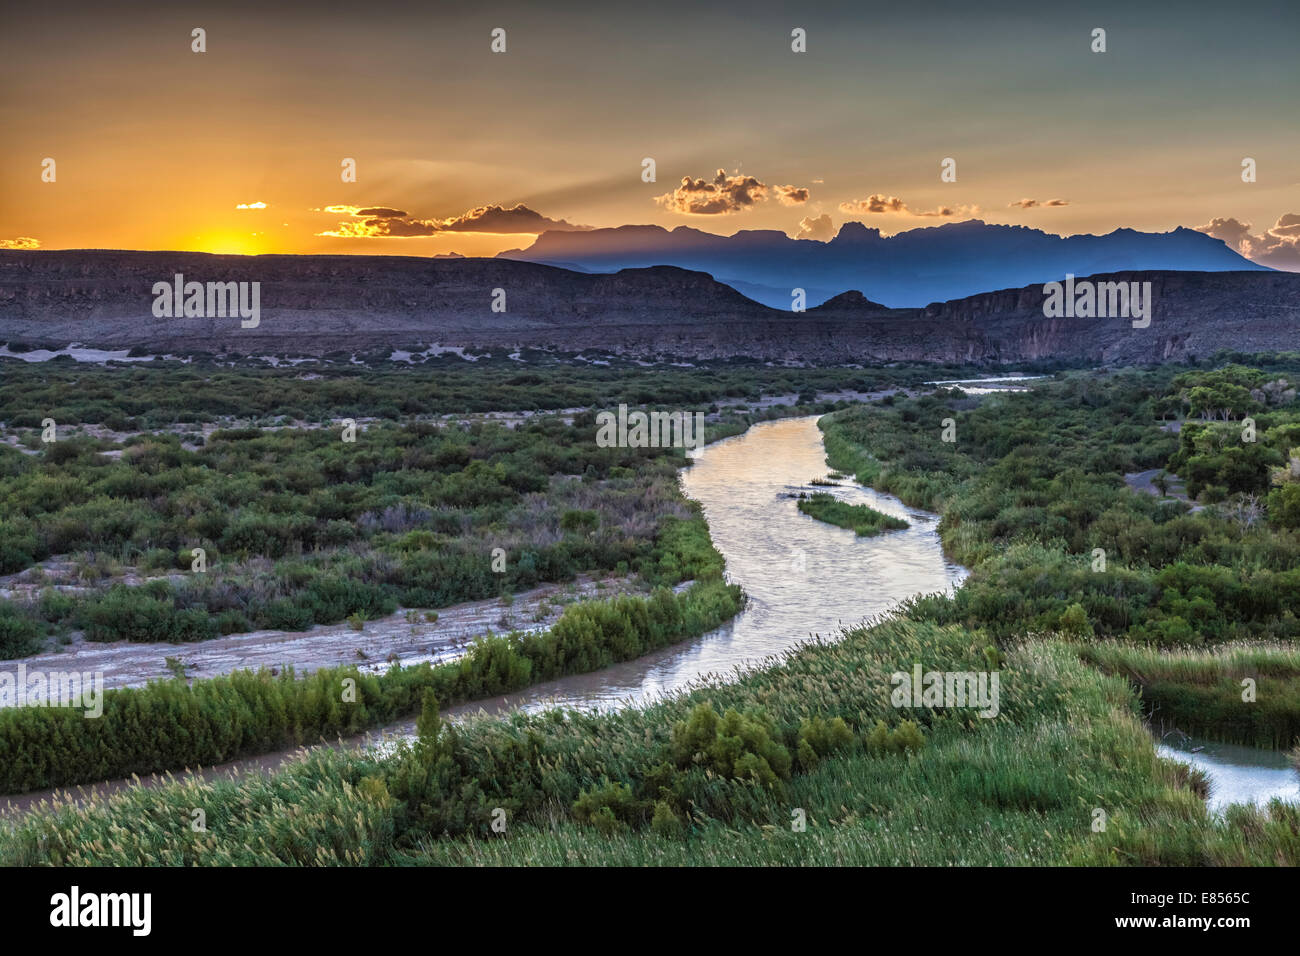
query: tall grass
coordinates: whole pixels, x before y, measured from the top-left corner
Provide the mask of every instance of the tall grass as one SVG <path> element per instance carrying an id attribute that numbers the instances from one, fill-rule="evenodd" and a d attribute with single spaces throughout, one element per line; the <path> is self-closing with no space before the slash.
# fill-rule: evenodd
<path id="1" fill-rule="evenodd" d="M 1231 645 L 1208 650 L 1165 650 L 1107 642 L 1079 647 L 1081 659 L 1129 680 L 1138 688 L 1152 723 L 1163 728 L 1176 728 L 1193 735 L 1241 745 L 1284 750 L 1300 745 L 1300 649 L 1284 645 Z"/>
<path id="2" fill-rule="evenodd" d="M 1049 640 L 1009 648 L 1001 662 L 1003 708 L 998 718 L 984 721 L 965 710 L 892 708 L 889 675 L 917 661 L 939 671 L 987 667 L 985 648 L 963 629 L 896 620 L 851 632 L 839 643 L 812 643 L 728 684 L 709 683 L 645 708 L 602 714 L 561 711 L 474 718 L 446 727 L 426 708 L 419 740 L 388 755 L 327 751 L 273 775 L 209 783 L 189 781 L 125 792 L 80 806 L 48 806 L 17 821 L 0 838 L 0 863 L 218 864 L 863 865 L 1053 865 L 1071 863 L 1300 863 L 1295 811 L 1281 806 L 1210 819 L 1197 793 L 1204 785 L 1186 766 L 1156 758 L 1127 682 L 1083 663 L 1072 646 Z M 735 733 L 735 754 L 792 755 L 788 769 L 768 778 L 698 763 L 691 753 L 727 740 Z M 920 748 L 886 753 L 869 747 L 870 728 L 882 719 L 894 728 L 913 721 L 925 738 Z M 207 832 L 192 832 L 193 809 L 205 809 Z M 1105 832 L 1091 828 L 1096 807 L 1108 813 Z M 827 748 L 799 756 L 801 737 Z M 838 721 L 848 736 L 814 731 Z M 490 828 L 494 817 L 507 820 L 506 838 Z"/>

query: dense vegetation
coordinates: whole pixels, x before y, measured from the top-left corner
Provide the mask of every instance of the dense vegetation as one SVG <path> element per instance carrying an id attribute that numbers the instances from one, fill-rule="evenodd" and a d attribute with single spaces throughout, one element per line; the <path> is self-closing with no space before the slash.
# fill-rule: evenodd
<path id="1" fill-rule="evenodd" d="M 0 572 L 17 572 L 51 556 L 74 555 L 71 581 L 35 572 L 32 600 L 0 602 L 0 656 L 16 657 L 39 649 L 45 632 L 83 631 L 88 641 L 188 641 L 262 628 L 301 630 L 319 624 L 392 613 L 398 606 L 434 608 L 563 581 L 589 569 L 642 575 L 650 585 L 678 583 L 680 570 L 655 542 L 665 522 L 690 515 L 674 481 L 682 459 L 656 449 L 599 448 L 588 423 L 545 418 L 508 428 L 499 424 L 374 426 L 346 443 L 334 429 L 227 430 L 214 432 L 200 448 L 188 450 L 173 436 L 141 435 L 126 440 L 118 458 L 105 456 L 93 441 L 65 440 L 46 445 L 36 456 L 0 447 L 0 497 L 11 503 L 0 522 Z M 150 578 L 138 587 L 127 580 L 128 572 Z M 204 551 L 204 567 L 195 569 L 195 548 Z"/>
<path id="2" fill-rule="evenodd" d="M 972 398 L 946 391 L 838 413 L 823 422 L 831 465 L 918 506 L 940 510 L 944 547 L 973 571 L 954 596 L 917 598 L 899 618 L 853 630 L 837 643 L 815 643 L 729 683 L 709 682 L 645 708 L 599 714 L 553 711 L 442 724 L 436 710 L 456 693 L 397 671 L 394 680 L 412 681 L 403 706 L 424 695 L 418 737 L 391 753 L 322 751 L 278 774 L 211 783 L 190 780 L 30 814 L 0 836 L 0 862 L 155 864 L 685 864 L 1063 864 L 1255 865 L 1300 863 L 1300 807 L 1278 803 L 1209 817 L 1202 801 L 1206 780 L 1183 764 L 1157 758 L 1145 719 L 1158 706 L 1158 719 L 1199 734 L 1282 748 L 1296 744 L 1300 667 L 1295 651 L 1300 541 L 1288 489 L 1300 476 L 1293 369 L 1230 367 L 1066 374 L 1027 393 Z M 920 662 L 933 671 L 999 671 L 1002 707 L 997 719 L 981 720 L 972 709 L 891 706 L 890 675 Z M 1176 492 L 1179 475 L 1199 502 L 1143 492 L 1134 476 L 1147 471 Z M 503 647 L 501 666 L 486 671 L 507 679 L 526 652 Z M 189 824 L 195 807 L 207 813 L 207 831 L 194 833 Z M 1243 700 L 1241 680 L 1255 681 L 1256 701 Z"/>
<path id="3" fill-rule="evenodd" d="M 888 407 L 840 412 L 825 422 L 827 446 L 833 466 L 915 505 L 943 512 L 940 532 L 947 551 L 974 571 L 954 600 L 919 599 L 912 610 L 919 618 L 983 629 L 999 639 L 1040 631 L 1125 639 L 1170 647 L 1237 640 L 1294 639 L 1300 632 L 1300 538 L 1286 506 L 1293 483 L 1286 463 L 1300 431 L 1300 408 L 1291 396 L 1274 405 L 1266 395 L 1228 413 L 1254 415 L 1255 442 L 1242 442 L 1243 424 L 1185 421 L 1179 435 L 1162 426 L 1161 413 L 1202 382 L 1242 376 L 1259 381 L 1276 376 L 1229 367 L 1223 372 L 1078 373 L 1027 394 L 996 395 L 977 401 L 943 392 Z M 1125 475 L 1158 468 L 1173 475 L 1188 447 L 1199 447 L 1200 466 L 1219 475 L 1238 474 L 1229 483 L 1240 489 L 1224 498 L 1202 485 L 1202 507 L 1194 512 L 1187 501 L 1141 493 L 1126 485 Z M 956 442 L 941 441 L 944 419 L 955 421 Z M 1207 428 L 1223 433 L 1212 448 L 1200 440 Z"/>
<path id="4" fill-rule="evenodd" d="M 472 700 L 634 657 L 717 626 L 739 609 L 740 593 L 722 581 L 723 566 L 696 506 L 682 498 L 675 475 L 686 460 L 678 450 L 599 447 L 591 411 L 570 417 L 540 416 L 517 422 L 375 422 L 345 442 L 338 427 L 224 427 L 206 435 L 145 433 L 107 438 L 78 437 L 36 446 L 36 455 L 0 446 L 0 496 L 14 505 L 0 521 L 0 559 L 32 598 L 0 600 L 0 655 L 19 656 L 39 650 L 52 633 L 66 641 L 78 630 L 88 641 L 182 642 L 262 628 L 300 630 L 323 624 L 490 597 L 597 571 L 632 576 L 645 595 L 569 607 L 548 632 L 483 638 L 458 662 L 366 676 L 346 667 L 310 676 L 240 673 L 188 685 L 183 679 L 107 693 L 103 718 L 84 721 L 72 710 L 33 708 L 0 711 L 0 788 L 12 792 L 217 762 L 371 728 L 414 713 L 426 689 L 445 702 Z M 709 423 L 710 439 L 743 430 L 748 416 L 732 413 Z M 24 568 L 63 553 L 75 556 L 71 573 Z M 194 566 L 195 548 L 204 552 L 204 567 Z M 666 589 L 692 581 L 684 595 Z"/>
<path id="5" fill-rule="evenodd" d="M 1207 650 L 1163 651 L 1157 648 L 1103 642 L 1079 647 L 1082 658 L 1108 672 L 1122 675 L 1139 687 L 1155 730 L 1167 729 L 1259 748 L 1284 749 L 1300 741 L 1300 647 L 1271 645 L 1230 645 Z M 1243 693 L 1253 698 L 1243 701 Z"/>
<path id="6" fill-rule="evenodd" d="M 8 429 L 37 428 L 50 416 L 60 425 L 97 424 L 121 432 L 239 419 L 261 424 L 298 421 L 319 423 L 342 417 L 404 421 L 416 416 L 481 412 L 553 410 L 612 407 L 620 403 L 700 408 L 731 402 L 757 403 L 764 397 L 803 395 L 810 403 L 815 393 L 852 389 L 870 391 L 979 374 L 976 369 L 953 366 L 889 369 L 834 368 L 818 369 L 773 367 L 761 363 L 725 362 L 690 368 L 668 365 L 645 368 L 626 360 L 619 366 L 482 358 L 472 362 L 449 356 L 412 367 L 395 364 L 308 363 L 278 368 L 247 360 L 234 367 L 201 360 L 188 364 L 156 361 L 141 364 L 97 366 L 61 360 L 32 364 L 0 357 L 0 420 Z"/>
<path id="7" fill-rule="evenodd" d="M 397 607 L 435 607 L 506 594 L 592 570 L 641 575 L 651 585 L 678 582 L 653 553 L 656 530 L 664 519 L 686 515 L 674 482 L 681 459 L 654 449 L 599 448 L 593 440 L 595 410 L 622 402 L 709 408 L 708 438 L 738 433 L 754 420 L 834 407 L 818 390 L 888 388 L 956 370 L 809 370 L 727 365 L 706 369 L 577 366 L 450 358 L 416 368 L 322 364 L 284 368 L 157 362 L 108 368 L 60 361 L 32 365 L 0 358 L 0 576 L 28 572 L 13 600 L 0 600 L 0 658 L 25 657 L 78 631 L 91 641 L 185 642 L 261 628 L 291 630 L 390 613 Z M 41 423 L 50 418 L 61 429 L 58 441 L 43 443 Z M 497 423 L 468 412 L 513 410 L 513 420 Z M 354 442 L 345 441 L 345 418 L 358 422 Z M 565 415 L 532 416 L 542 408 L 569 409 Z M 762 405 L 765 395 L 800 404 Z"/>
<path id="8" fill-rule="evenodd" d="M 898 530 L 908 528 L 908 522 L 883 513 L 863 504 L 854 505 L 840 501 L 830 494 L 819 492 L 798 501 L 798 510 L 816 519 L 855 531 L 858 536 L 875 535 L 887 530 Z"/>

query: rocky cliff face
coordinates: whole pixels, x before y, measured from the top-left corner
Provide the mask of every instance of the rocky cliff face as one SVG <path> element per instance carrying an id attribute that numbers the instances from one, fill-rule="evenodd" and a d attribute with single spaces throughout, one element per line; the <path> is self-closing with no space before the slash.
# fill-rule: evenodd
<path id="1" fill-rule="evenodd" d="M 1248 352 L 1300 347 L 1300 274 L 1265 272 L 1145 272 L 1098 276 L 1097 281 L 1151 282 L 1153 313 L 1149 327 L 1135 329 L 1130 318 L 1046 318 L 1042 285 L 996 291 L 912 309 L 889 309 L 850 291 L 799 314 L 762 306 L 703 273 L 664 266 L 594 275 L 506 259 L 444 259 L 344 256 L 215 256 L 196 253 L 85 251 L 4 251 L 0 253 L 0 342 L 118 348 L 137 346 L 155 351 L 318 354 L 339 350 L 437 343 L 446 346 L 528 346 L 707 359 L 737 357 L 829 363 L 928 360 L 1004 363 L 1053 358 L 1118 363 L 1163 361 L 1228 348 Z M 171 282 L 178 272 L 191 282 L 260 282 L 260 323 L 243 329 L 238 316 L 155 317 L 153 283 Z M 504 292 L 505 312 L 492 310 L 496 289 Z"/>
<path id="2" fill-rule="evenodd" d="M 1297 349 L 1300 345 L 1300 274 L 1244 272 L 1123 272 L 1090 277 L 1094 282 L 1150 282 L 1152 313 L 1148 327 L 1136 329 L 1129 317 L 1095 318 L 1049 318 L 1044 315 L 1042 286 L 992 292 L 928 306 L 922 314 L 941 325 L 966 324 L 978 328 L 985 347 L 984 358 L 991 362 L 1009 362 L 1041 358 L 1083 360 L 1114 364 L 1158 362 L 1195 355 L 1207 356 L 1222 348 L 1247 352 Z"/>

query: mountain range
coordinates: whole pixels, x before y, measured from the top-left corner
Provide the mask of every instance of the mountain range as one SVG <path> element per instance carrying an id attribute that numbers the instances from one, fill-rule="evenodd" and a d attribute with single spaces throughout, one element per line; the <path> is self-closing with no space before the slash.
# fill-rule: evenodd
<path id="1" fill-rule="evenodd" d="M 502 252 L 497 257 L 545 264 L 597 273 L 666 264 L 704 273 L 773 308 L 790 309 L 793 289 L 804 289 L 807 305 L 817 305 L 846 290 L 859 290 L 873 300 L 898 308 L 917 307 L 987 291 L 1062 279 L 1068 272 L 1079 276 L 1122 271 L 1266 271 L 1217 239 L 1183 226 L 1168 233 L 1145 233 L 1122 228 L 1105 235 L 1057 236 L 1032 228 L 970 220 L 882 236 L 878 229 L 847 221 L 831 240 L 794 239 L 777 230 L 742 231 L 727 237 L 684 226 L 670 230 L 654 225 L 631 225 L 586 231 L 546 231 L 530 247 Z"/>
<path id="2" fill-rule="evenodd" d="M 1042 283 L 990 291 L 915 308 L 890 308 L 857 291 L 847 291 L 803 312 L 775 309 L 752 300 L 706 274 L 666 265 L 599 275 L 501 258 L 440 259 L 384 256 L 241 256 L 180 252 L 0 250 L 0 341 L 16 346 L 139 348 L 157 353 L 230 352 L 246 355 L 322 355 L 334 352 L 433 345 L 516 349 L 530 347 L 572 352 L 588 350 L 639 357 L 853 363 L 924 360 L 997 364 L 1047 359 L 1116 364 L 1159 362 L 1228 349 L 1246 352 L 1296 349 L 1300 336 L 1300 274 L 1270 271 L 1132 271 L 1092 277 L 1098 281 L 1150 282 L 1152 310 L 1148 326 L 1136 329 L 1129 318 L 1047 317 Z M 189 282 L 260 282 L 260 322 L 244 329 L 238 317 L 160 317 L 154 314 L 154 283 L 169 283 L 178 272 Z"/>

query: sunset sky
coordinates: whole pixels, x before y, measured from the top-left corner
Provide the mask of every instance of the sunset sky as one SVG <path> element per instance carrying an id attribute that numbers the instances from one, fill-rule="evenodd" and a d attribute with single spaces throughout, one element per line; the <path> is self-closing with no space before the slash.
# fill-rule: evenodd
<path id="1" fill-rule="evenodd" d="M 0 72 L 0 244 L 11 247 L 177 249 L 229 252 L 488 254 L 525 245 L 548 226 L 687 225 L 718 233 L 761 228 L 826 239 L 849 218 L 893 232 L 967 218 L 1035 226 L 1058 234 L 1207 226 L 1270 264 L 1299 268 L 1300 216 L 1300 5 L 1292 0 L 1243 4 L 1092 2 L 1045 14 L 1038 4 L 914 3 L 774 4 L 618 4 L 619 12 L 592 4 L 391 4 L 360 4 L 28 4 L 6 14 Z M 1258 182 L 1242 183 L 1242 158 L 1258 161 Z M 944 157 L 957 160 L 957 182 L 939 181 Z M 791 30 L 807 30 L 807 53 L 791 52 Z M 190 51 L 194 27 L 206 29 L 207 53 Z M 339 179 L 344 157 L 357 161 L 357 183 Z M 1089 50 L 1095 27 L 1107 30 L 1105 54 Z M 490 32 L 506 30 L 506 53 L 492 54 Z M 657 161 L 657 183 L 640 178 L 645 156 Z M 41 182 L 43 158 L 56 161 L 56 182 Z"/>

